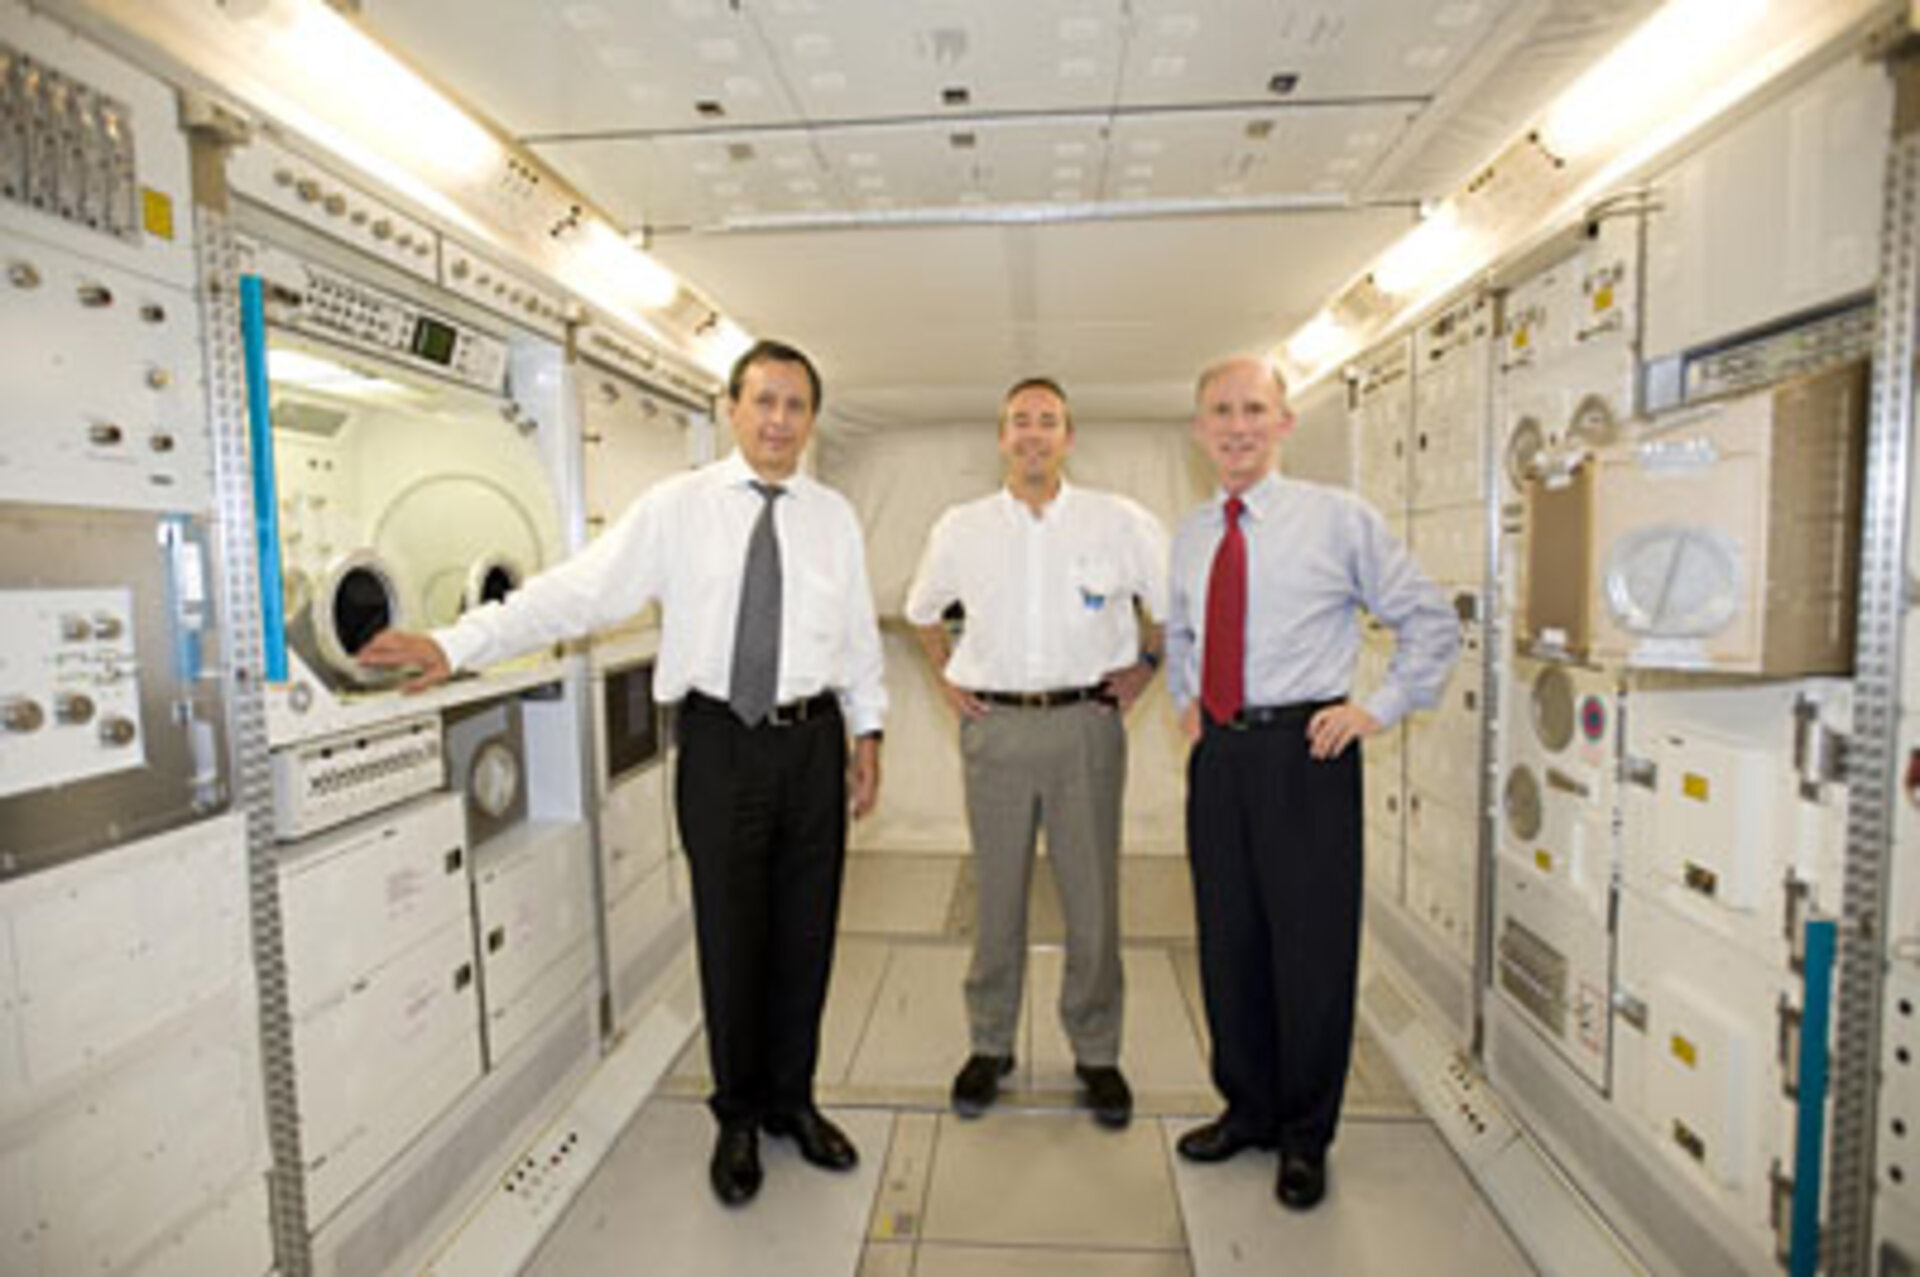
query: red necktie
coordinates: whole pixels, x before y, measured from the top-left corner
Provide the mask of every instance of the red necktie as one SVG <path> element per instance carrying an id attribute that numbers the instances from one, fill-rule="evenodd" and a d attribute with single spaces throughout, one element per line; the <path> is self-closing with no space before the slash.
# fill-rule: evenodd
<path id="1" fill-rule="evenodd" d="M 1224 508 L 1226 527 L 1213 561 L 1208 584 L 1206 627 L 1202 675 L 1202 705 L 1215 722 L 1230 722 L 1244 705 L 1246 597 L 1246 545 L 1239 521 L 1245 507 L 1239 497 L 1229 497 Z"/>

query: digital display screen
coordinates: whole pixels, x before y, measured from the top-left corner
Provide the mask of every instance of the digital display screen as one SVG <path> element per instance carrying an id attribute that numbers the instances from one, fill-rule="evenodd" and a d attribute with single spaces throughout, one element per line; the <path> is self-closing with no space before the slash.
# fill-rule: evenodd
<path id="1" fill-rule="evenodd" d="M 457 342 L 457 330 L 449 325 L 428 317 L 421 317 L 416 322 L 411 343 L 411 352 L 416 356 L 442 366 L 450 365 Z"/>

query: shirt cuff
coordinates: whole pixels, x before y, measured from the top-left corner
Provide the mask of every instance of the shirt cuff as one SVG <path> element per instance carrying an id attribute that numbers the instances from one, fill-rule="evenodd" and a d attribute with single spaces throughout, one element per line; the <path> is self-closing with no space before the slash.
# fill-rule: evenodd
<path id="1" fill-rule="evenodd" d="M 430 631 L 429 636 L 441 649 L 447 659 L 451 672 L 460 672 L 471 666 L 476 655 L 485 645 L 484 637 L 473 632 L 470 626 L 457 625 Z"/>
<path id="2" fill-rule="evenodd" d="M 1393 727 L 1408 711 L 1407 697 L 1398 688 L 1391 686 L 1382 686 L 1364 703 L 1363 708 L 1378 721 L 1383 729 Z"/>

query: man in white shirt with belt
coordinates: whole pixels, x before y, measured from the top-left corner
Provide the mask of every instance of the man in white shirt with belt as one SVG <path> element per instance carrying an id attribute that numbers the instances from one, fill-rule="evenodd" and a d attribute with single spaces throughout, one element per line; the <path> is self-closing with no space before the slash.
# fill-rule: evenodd
<path id="1" fill-rule="evenodd" d="M 680 703 L 676 807 L 691 874 L 706 1028 L 714 1083 L 710 1106 L 721 1128 L 708 1169 L 715 1194 L 730 1206 L 752 1199 L 761 1184 L 757 1131 L 792 1136 L 809 1163 L 844 1171 L 858 1160 L 851 1141 L 814 1106 L 812 1084 L 837 922 L 849 804 L 855 818 L 872 809 L 880 781 L 879 746 L 886 701 L 882 656 L 859 525 L 847 501 L 798 470 L 820 403 L 820 378 L 808 357 L 790 346 L 761 341 L 740 358 L 730 376 L 728 412 L 738 450 L 725 459 L 653 486 L 581 553 L 531 580 L 505 602 L 478 609 L 431 636 L 386 631 L 357 654 L 366 665 L 417 668 L 409 690 L 623 621 L 655 599 L 663 606 L 655 699 Z"/>
<path id="2" fill-rule="evenodd" d="M 1119 1128 L 1131 1120 L 1132 1098 L 1119 1064 L 1123 995 L 1119 937 L 1119 852 L 1126 746 L 1123 716 L 1151 679 L 1158 660 L 1167 542 L 1163 528 L 1146 511 L 1126 498 L 1074 488 L 1062 476 L 1074 434 L 1065 392 L 1049 378 L 1030 378 L 1015 385 L 1004 399 L 998 432 L 1006 485 L 994 495 L 955 507 L 936 522 L 904 609 L 960 723 L 967 807 L 979 893 L 975 944 L 966 989 L 972 1051 L 951 1088 L 954 1108 L 975 1117 L 996 1099 L 999 1079 L 1012 1070 L 1027 951 L 1028 892 L 1037 835 L 1042 828 L 1066 922 L 1067 959 L 1059 1009 L 1087 1104 L 1101 1123 Z M 963 635 L 952 651 L 940 617 L 956 602 L 964 610 Z M 1155 618 L 1143 637 L 1135 612 L 1136 600 Z"/>

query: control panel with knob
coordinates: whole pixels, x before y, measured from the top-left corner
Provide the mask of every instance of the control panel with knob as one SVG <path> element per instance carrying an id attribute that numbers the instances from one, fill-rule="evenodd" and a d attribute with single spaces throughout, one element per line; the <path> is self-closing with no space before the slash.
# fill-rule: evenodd
<path id="1" fill-rule="evenodd" d="M 141 720 L 131 589 L 0 590 L 0 798 L 144 766 L 146 761 Z"/>

